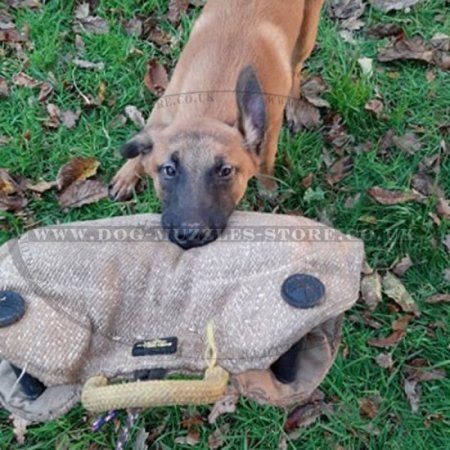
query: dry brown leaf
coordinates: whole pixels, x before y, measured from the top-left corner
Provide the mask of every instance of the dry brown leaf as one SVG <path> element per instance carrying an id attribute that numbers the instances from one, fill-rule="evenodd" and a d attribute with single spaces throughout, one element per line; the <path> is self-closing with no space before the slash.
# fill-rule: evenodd
<path id="1" fill-rule="evenodd" d="M 9 91 L 9 87 L 5 79 L 1 77 L 0 78 L 0 97 L 8 97 L 10 93 Z"/>
<path id="2" fill-rule="evenodd" d="M 312 173 L 310 173 L 306 176 L 305 176 L 301 182 L 301 185 L 306 189 L 308 189 L 312 185 L 314 178 L 314 174 Z"/>
<path id="3" fill-rule="evenodd" d="M 4 146 L 10 143 L 11 142 L 11 138 L 7 136 L 4 136 L 0 135 L 0 147 L 3 146 Z"/>
<path id="4" fill-rule="evenodd" d="M 448 282 L 450 283 L 450 267 L 449 269 L 445 269 L 443 272 L 444 279 Z"/>
<path id="5" fill-rule="evenodd" d="M 0 169 L 0 211 L 8 211 L 12 212 L 17 213 L 26 207 L 28 202 L 24 194 L 22 184 L 17 181 L 10 175 L 8 171 L 4 169 Z"/>
<path id="6" fill-rule="evenodd" d="M 289 99 L 288 105 L 291 112 L 289 119 L 289 128 L 291 132 L 296 133 L 302 130 L 313 130 L 319 128 L 322 122 L 319 109 L 303 99 Z"/>
<path id="7" fill-rule="evenodd" d="M 362 16 L 365 10 L 365 4 L 360 0 L 331 0 L 329 3 L 329 13 L 331 17 L 341 20 L 353 20 L 357 19 Z"/>
<path id="8" fill-rule="evenodd" d="M 390 347 L 394 345 L 400 341 L 404 336 L 406 332 L 402 331 L 398 330 L 399 331 L 394 331 L 392 334 L 385 338 L 372 338 L 368 340 L 368 345 L 380 348 Z"/>
<path id="9" fill-rule="evenodd" d="M 371 419 L 374 419 L 378 413 L 378 411 L 382 401 L 382 398 L 378 395 L 374 395 L 372 396 L 363 398 L 359 401 L 360 409 L 360 414 Z"/>
<path id="10" fill-rule="evenodd" d="M 321 97 L 328 89 L 327 85 L 321 76 L 316 75 L 308 78 L 302 82 L 301 89 L 301 93 L 303 98 L 307 100 L 311 104 L 319 108 L 330 108 L 330 103 Z"/>
<path id="11" fill-rule="evenodd" d="M 186 11 L 189 5 L 189 0 L 170 0 L 169 5 L 169 9 L 167 18 L 172 24 L 176 25 L 180 22 L 182 14 L 184 14 Z"/>
<path id="12" fill-rule="evenodd" d="M 229 432 L 230 426 L 227 422 L 223 425 L 208 436 L 208 446 L 210 450 L 216 450 L 222 447 L 224 443 L 224 435 L 225 435 Z"/>
<path id="13" fill-rule="evenodd" d="M 388 37 L 393 37 L 396 39 L 401 39 L 404 35 L 404 31 L 402 27 L 396 24 L 379 23 L 371 27 L 367 30 L 367 35 L 380 39 Z"/>
<path id="14" fill-rule="evenodd" d="M 57 186 L 55 181 L 50 182 L 43 180 L 35 184 L 31 184 L 27 183 L 26 187 L 27 189 L 37 193 L 41 194 Z"/>
<path id="15" fill-rule="evenodd" d="M 48 82 L 43 82 L 41 85 L 40 91 L 38 97 L 38 101 L 41 102 L 42 102 L 48 98 L 52 93 L 54 89 L 52 85 Z"/>
<path id="16" fill-rule="evenodd" d="M 200 441 L 200 434 L 199 430 L 191 429 L 186 436 L 181 436 L 176 438 L 174 442 L 177 444 L 183 445 L 187 445 L 192 446 L 197 445 Z"/>
<path id="17" fill-rule="evenodd" d="M 338 114 L 334 113 L 326 117 L 326 121 L 327 131 L 325 135 L 325 140 L 330 144 L 340 150 L 346 146 L 353 144 L 354 140 L 354 137 L 348 134 L 346 125 L 343 122 L 343 118 Z"/>
<path id="18" fill-rule="evenodd" d="M 307 427 L 315 422 L 320 416 L 332 413 L 332 409 L 331 405 L 324 402 L 322 393 L 317 399 L 312 398 L 310 402 L 299 406 L 295 408 L 290 412 L 284 425 L 284 431 L 289 433 L 296 429 Z"/>
<path id="19" fill-rule="evenodd" d="M 394 274 L 400 277 L 404 275 L 408 269 L 409 270 L 413 265 L 413 264 L 409 255 L 408 254 L 400 260 L 395 266 L 393 269 Z"/>
<path id="20" fill-rule="evenodd" d="M 364 301 L 370 310 L 374 311 L 382 299 L 382 290 L 381 279 L 380 275 L 376 271 L 372 274 L 368 275 L 362 277 L 361 282 L 361 294 Z"/>
<path id="21" fill-rule="evenodd" d="M 437 203 L 437 212 L 441 217 L 446 218 L 450 218 L 450 205 L 448 200 L 442 197 L 439 197 Z"/>
<path id="22" fill-rule="evenodd" d="M 123 27 L 125 31 L 128 35 L 139 37 L 141 37 L 143 30 L 143 23 L 141 19 L 135 17 L 129 20 L 126 20 L 122 22 Z"/>
<path id="23" fill-rule="evenodd" d="M 376 363 L 381 367 L 386 369 L 390 369 L 392 368 L 394 363 L 393 362 L 391 354 L 387 353 L 380 353 L 376 358 Z"/>
<path id="24" fill-rule="evenodd" d="M 180 424 L 183 428 L 190 429 L 193 427 L 198 426 L 202 426 L 204 423 L 203 417 L 200 415 L 194 415 L 192 416 L 188 416 L 183 419 L 180 423 Z"/>
<path id="25" fill-rule="evenodd" d="M 60 110 L 58 106 L 52 103 L 48 103 L 46 108 L 49 115 L 49 116 L 43 123 L 44 126 L 48 129 L 56 129 L 59 127 L 60 121 Z"/>
<path id="26" fill-rule="evenodd" d="M 372 113 L 376 118 L 380 118 L 382 113 L 384 109 L 384 105 L 382 101 L 378 99 L 373 99 L 368 101 L 365 105 L 365 110 L 366 110 Z"/>
<path id="27" fill-rule="evenodd" d="M 353 158 L 349 155 L 338 160 L 332 165 L 328 174 L 326 178 L 328 183 L 332 186 L 338 183 L 345 178 L 350 175 L 353 169 Z"/>
<path id="28" fill-rule="evenodd" d="M 147 64 L 147 70 L 144 79 L 144 83 L 148 90 L 157 96 L 161 96 L 164 92 L 169 82 L 168 76 L 165 68 L 153 57 Z"/>
<path id="29" fill-rule="evenodd" d="M 405 39 L 396 41 L 388 47 L 386 48 L 379 49 L 378 54 L 378 60 L 382 62 L 389 62 L 399 60 L 414 60 L 423 61 L 429 63 L 433 62 L 433 50 L 430 50 L 425 44 L 422 38 L 416 37 L 409 40 Z"/>
<path id="30" fill-rule="evenodd" d="M 100 163 L 94 158 L 88 158 L 76 157 L 61 167 L 58 173 L 56 182 L 58 190 L 62 191 L 76 182 L 83 181 L 95 175 L 100 165 Z"/>
<path id="31" fill-rule="evenodd" d="M 448 234 L 443 241 L 444 244 L 448 252 L 450 253 L 450 234 Z"/>
<path id="32" fill-rule="evenodd" d="M 78 109 L 76 112 L 74 112 L 70 110 L 64 111 L 60 113 L 60 120 L 63 125 L 68 129 L 73 129 L 76 125 L 76 123 L 80 116 L 81 112 L 82 111 Z"/>
<path id="33" fill-rule="evenodd" d="M 13 82 L 16 86 L 33 88 L 37 87 L 41 85 L 40 81 L 34 79 L 28 75 L 22 72 L 20 72 L 13 76 Z"/>
<path id="34" fill-rule="evenodd" d="M 410 315 L 404 315 L 393 321 L 392 322 L 391 326 L 394 332 L 396 331 L 400 331 L 405 332 L 409 324 L 414 318 L 414 316 Z"/>
<path id="35" fill-rule="evenodd" d="M 239 398 L 239 394 L 233 387 L 229 387 L 227 393 L 218 400 L 214 405 L 208 417 L 208 421 L 210 424 L 214 424 L 219 416 L 229 413 L 231 414 L 236 411 L 236 406 L 238 402 Z"/>
<path id="36" fill-rule="evenodd" d="M 404 379 L 404 390 L 407 398 L 410 404 L 411 410 L 413 413 L 417 412 L 419 408 L 420 398 L 421 393 L 420 392 L 420 388 L 417 380 Z"/>
<path id="37" fill-rule="evenodd" d="M 100 200 L 108 197 L 108 187 L 97 180 L 86 180 L 84 181 L 80 181 L 73 184 L 66 188 L 58 198 L 61 209 L 76 208 L 80 207 L 84 205 L 94 203 Z"/>
<path id="38" fill-rule="evenodd" d="M 418 315 L 419 313 L 417 306 L 413 298 L 407 291 L 405 287 L 398 278 L 393 275 L 388 271 L 384 276 L 382 280 L 382 285 L 383 291 L 386 295 L 397 303 L 401 307 L 404 312 L 411 312 Z"/>
<path id="39" fill-rule="evenodd" d="M 8 5 L 15 9 L 23 9 L 27 8 L 32 9 L 37 9 L 41 8 L 42 4 L 39 0 L 7 0 Z"/>
<path id="40" fill-rule="evenodd" d="M 135 106 L 131 105 L 127 105 L 125 108 L 125 113 L 126 115 L 137 127 L 142 128 L 145 126 L 145 120 L 142 114 Z"/>
<path id="41" fill-rule="evenodd" d="M 417 191 L 422 194 L 426 196 L 432 195 L 436 195 L 438 197 L 444 197 L 445 193 L 443 191 L 435 182 L 432 177 L 422 172 L 420 172 L 412 178 L 412 187 Z"/>
<path id="42" fill-rule="evenodd" d="M 400 137 L 395 135 L 392 140 L 393 144 L 397 146 L 401 150 L 407 153 L 412 155 L 421 149 L 422 145 L 418 138 L 414 133 L 408 132 L 404 136 Z"/>
<path id="43" fill-rule="evenodd" d="M 105 19 L 97 16 L 84 16 L 85 10 L 82 14 L 81 11 L 76 17 L 74 28 L 75 33 L 87 32 L 95 34 L 105 34 L 109 32 L 108 24 Z M 79 8 L 84 5 L 86 4 L 82 4 Z"/>
<path id="44" fill-rule="evenodd" d="M 158 46 L 162 46 L 170 43 L 171 41 L 171 35 L 167 32 L 162 30 L 158 27 L 154 27 L 148 32 L 147 37 L 148 40 L 154 43 Z"/>
<path id="45" fill-rule="evenodd" d="M 423 0 L 369 0 L 370 4 L 375 8 L 380 10 L 386 12 L 393 10 L 402 10 L 413 6 L 422 1 Z"/>
<path id="46" fill-rule="evenodd" d="M 450 294 L 438 294 L 431 297 L 426 300 L 426 303 L 431 304 L 443 303 L 450 302 Z"/>
<path id="47" fill-rule="evenodd" d="M 8 419 L 12 421 L 13 428 L 13 432 L 17 442 L 20 446 L 25 444 L 25 436 L 27 429 L 28 425 L 32 423 L 21 417 L 14 414 L 11 414 Z"/>
<path id="48" fill-rule="evenodd" d="M 101 71 L 104 70 L 105 66 L 104 62 L 95 63 L 87 61 L 77 58 L 73 58 L 72 60 L 73 64 L 80 68 L 85 69 L 89 69 Z"/>
<path id="49" fill-rule="evenodd" d="M 383 205 L 393 205 L 400 204 L 412 201 L 416 201 L 423 197 L 418 193 L 413 191 L 409 192 L 392 191 L 384 189 L 380 187 L 373 187 L 368 190 L 368 193 L 379 203 Z"/>

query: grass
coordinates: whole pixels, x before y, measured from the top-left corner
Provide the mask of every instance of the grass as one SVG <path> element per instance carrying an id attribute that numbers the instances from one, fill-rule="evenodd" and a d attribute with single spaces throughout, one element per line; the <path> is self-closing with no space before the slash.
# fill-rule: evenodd
<path id="1" fill-rule="evenodd" d="M 288 449 L 448 449 L 450 440 L 450 381 L 423 383 L 419 413 L 411 413 L 402 386 L 404 364 L 413 357 L 426 358 L 433 367 L 450 368 L 449 341 L 450 314 L 446 305 L 429 305 L 423 301 L 433 294 L 447 292 L 450 287 L 443 277 L 443 270 L 450 267 L 450 262 L 441 241 L 449 231 L 448 221 L 435 225 L 428 214 L 435 209 L 435 200 L 391 206 L 377 205 L 365 192 L 374 185 L 397 190 L 407 190 L 422 158 L 437 154 L 443 136 L 438 127 L 450 118 L 450 76 L 434 68 L 435 80 L 429 83 L 425 77 L 427 67 L 419 63 L 401 62 L 388 65 L 375 63 L 377 47 L 384 44 L 357 32 L 355 45 L 346 43 L 339 37 L 337 25 L 324 15 L 318 38 L 320 46 L 306 66 L 308 73 L 320 72 L 330 87 L 326 97 L 334 110 L 340 113 L 357 144 L 372 141 L 372 150 L 355 154 L 355 170 L 333 190 L 327 185 L 323 150 L 325 146 L 323 130 L 306 132 L 291 136 L 286 129 L 282 134 L 276 175 L 280 180 L 283 200 L 276 209 L 281 213 L 299 211 L 311 218 L 329 217 L 337 228 L 364 238 L 369 263 L 376 268 L 388 268 L 399 258 L 409 253 L 415 265 L 404 275 L 404 283 L 419 305 L 422 315 L 409 326 L 406 337 L 391 349 L 395 365 L 392 374 L 376 365 L 375 358 L 381 351 L 367 345 L 368 338 L 389 334 L 391 320 L 396 318 L 383 302 L 372 316 L 384 326 L 379 332 L 357 322 L 346 320 L 341 353 L 322 386 L 326 395 L 339 401 L 338 413 L 327 419 L 321 419 L 288 442 Z M 75 52 L 72 24 L 74 1 L 50 0 L 39 11 L 17 10 L 14 15 L 18 27 L 29 25 L 34 49 L 26 52 L 30 59 L 25 72 L 40 80 L 54 80 L 55 92 L 51 100 L 63 109 L 84 109 L 79 92 L 96 97 L 101 82 L 107 85 L 107 98 L 103 105 L 83 112 L 75 129 L 48 132 L 41 126 L 46 117 L 45 105 L 36 100 L 36 92 L 25 88 L 13 88 L 9 98 L 0 102 L 0 134 L 11 137 L 11 143 L 0 149 L 0 166 L 33 179 L 54 179 L 60 166 L 75 156 L 94 156 L 101 161 L 101 177 L 107 182 L 122 163 L 116 149 L 136 131 L 133 125 L 114 127 L 114 121 L 130 103 L 148 114 L 155 100 L 142 84 L 147 59 L 155 56 L 173 68 L 198 10 L 183 18 L 178 30 L 165 20 L 168 0 L 121 0 L 101 1 L 97 14 L 108 19 L 110 30 L 107 35 L 85 35 L 86 60 L 105 63 L 105 70 L 100 72 L 86 71 L 73 66 L 65 56 Z M 224 441 L 224 449 L 276 449 L 283 434 L 284 411 L 241 400 L 236 414 L 221 417 L 216 425 L 201 427 L 201 441 L 195 448 L 207 448 L 208 434 L 225 423 L 231 425 Z M 61 419 L 29 428 L 25 448 L 30 449 L 62 449 L 112 448 L 117 436 L 112 424 L 94 435 L 90 430 L 86 414 L 79 406 Z M 64 213 L 59 210 L 54 192 L 46 192 L 41 199 L 32 199 L 28 208 L 40 225 L 160 210 L 159 203 L 149 187 L 132 202 L 121 204 L 107 200 Z M 450 29 L 450 16 L 446 14 L 445 23 L 434 20 L 445 8 L 443 0 L 426 0 L 409 13 L 384 14 L 369 8 L 365 17 L 367 25 L 383 22 L 399 23 L 409 36 L 420 34 L 426 39 Z M 174 444 L 175 438 L 186 433 L 179 424 L 185 414 L 207 414 L 209 408 L 166 408 L 149 411 L 140 417 L 132 436 L 143 426 L 150 432 L 162 424 L 166 425 L 152 448 L 169 449 L 186 447 Z M 121 21 L 137 14 L 153 14 L 160 17 L 162 27 L 171 33 L 175 43 L 170 54 L 163 54 L 150 43 L 123 34 Z M 377 144 L 390 127 L 400 136 L 409 130 L 418 130 L 423 148 L 411 155 L 392 147 L 386 157 L 380 156 Z M 0 76 L 10 80 L 23 66 L 8 50 L 0 47 Z M 383 399 L 376 417 L 371 420 L 359 414 L 359 399 L 378 393 Z M 0 449 L 17 449 L 6 411 L 0 411 Z M 376 119 L 364 109 L 365 102 L 374 97 L 377 89 L 382 95 L 386 106 L 387 118 Z M 4 212 L 9 227 L 0 229 L 0 243 L 24 231 L 23 220 Z M 274 207 L 258 197 L 253 183 L 240 208 L 272 211 Z M 450 197 L 450 157 L 444 156 L 436 181 Z M 375 70 L 372 79 L 361 75 L 357 61 L 362 56 L 374 58 Z M 302 187 L 301 181 L 308 173 L 314 173 L 314 181 L 309 191 Z M 350 313 L 360 319 L 366 307 L 358 303 Z M 345 206 L 347 199 L 359 193 L 361 197 L 351 209 Z M 426 424 L 426 418 L 434 414 L 441 417 Z"/>

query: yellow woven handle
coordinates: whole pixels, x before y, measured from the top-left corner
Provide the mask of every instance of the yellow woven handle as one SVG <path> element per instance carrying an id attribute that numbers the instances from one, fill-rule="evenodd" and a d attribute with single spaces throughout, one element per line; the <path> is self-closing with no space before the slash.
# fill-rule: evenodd
<path id="1" fill-rule="evenodd" d="M 81 396 L 81 400 L 84 406 L 88 411 L 96 413 L 114 409 L 141 408 L 147 408 L 159 406 L 188 405 L 197 405 L 214 403 L 224 395 L 229 379 L 229 374 L 219 366 L 206 369 L 204 380 L 162 380 L 127 383 L 108 385 L 108 380 L 103 376 L 96 376 L 89 379 L 84 385 Z"/>

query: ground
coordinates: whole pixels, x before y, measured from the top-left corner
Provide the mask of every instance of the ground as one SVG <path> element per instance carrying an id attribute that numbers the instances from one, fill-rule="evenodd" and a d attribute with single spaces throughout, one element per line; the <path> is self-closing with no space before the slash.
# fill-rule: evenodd
<path id="1" fill-rule="evenodd" d="M 327 182 L 327 159 L 343 156 L 325 141 L 324 128 L 292 135 L 286 128 L 282 134 L 276 174 L 282 191 L 278 207 L 260 198 L 253 184 L 239 208 L 302 214 L 308 217 L 331 221 L 336 228 L 364 238 L 369 265 L 382 271 L 408 254 L 414 264 L 401 279 L 422 313 L 409 324 L 405 337 L 386 350 L 368 345 L 368 339 L 391 334 L 391 322 L 402 315 L 386 297 L 370 317 L 382 325 L 377 331 L 363 321 L 368 308 L 360 301 L 348 315 L 344 327 L 342 348 L 335 364 L 321 387 L 327 399 L 335 404 L 335 413 L 321 418 L 295 435 L 286 436 L 283 427 L 288 412 L 242 400 L 235 414 L 222 416 L 215 425 L 200 425 L 200 441 L 194 448 L 208 448 L 208 436 L 227 422 L 230 426 L 223 438 L 223 449 L 277 449 L 281 441 L 290 449 L 450 449 L 450 380 L 446 379 L 421 384 L 422 395 L 418 411 L 413 413 L 403 390 L 406 363 L 424 359 L 429 369 L 450 368 L 449 342 L 450 313 L 446 304 L 427 304 L 426 298 L 450 291 L 443 272 L 450 267 L 449 256 L 442 242 L 449 231 L 448 219 L 435 220 L 429 215 L 436 211 L 436 198 L 387 206 L 377 203 L 366 191 L 373 186 L 407 192 L 422 160 L 438 153 L 442 142 L 449 139 L 443 126 L 450 121 L 450 73 L 420 62 L 404 61 L 387 64 L 377 63 L 377 48 L 388 43 L 369 37 L 364 30 L 379 22 L 399 24 L 409 37 L 420 35 L 426 40 L 450 29 L 450 14 L 442 15 L 449 3 L 442 0 L 426 0 L 408 12 L 383 13 L 369 7 L 365 13 L 365 29 L 354 33 L 355 43 L 347 43 L 339 34 L 338 24 L 324 12 L 320 27 L 317 48 L 306 67 L 307 74 L 321 74 L 330 90 L 323 96 L 340 115 L 355 141 L 344 153 L 353 155 L 354 167 L 350 175 L 332 187 Z M 42 125 L 48 115 L 44 104 L 36 100 L 36 91 L 12 86 L 9 98 L 0 99 L 0 135 L 11 137 L 10 143 L 0 148 L 0 167 L 34 181 L 55 179 L 60 166 L 75 156 L 93 156 L 101 162 L 100 178 L 107 183 L 122 163 L 117 148 L 137 130 L 129 120 L 125 125 L 114 123 L 129 104 L 148 114 L 156 98 L 142 85 L 148 59 L 156 57 L 171 70 L 185 42 L 198 9 L 192 8 L 176 28 L 166 18 L 168 0 L 101 0 L 95 14 L 107 19 L 110 31 L 105 34 L 84 34 L 85 60 L 105 63 L 104 70 L 87 70 L 72 65 L 68 56 L 75 53 L 73 26 L 75 1 L 52 0 L 36 10 L 24 9 L 12 10 L 18 29 L 28 24 L 33 49 L 25 49 L 29 59 L 26 66 L 0 43 L 0 75 L 10 83 L 14 75 L 22 70 L 37 80 L 51 80 L 55 87 L 51 101 L 63 109 L 83 109 L 75 128 L 49 131 Z M 86 414 L 80 406 L 62 419 L 30 428 L 26 437 L 26 449 L 111 449 L 118 435 L 111 424 L 93 435 Z M 59 209 L 54 190 L 31 199 L 28 208 L 34 222 L 42 225 L 160 210 L 159 204 L 150 186 L 128 203 L 114 203 L 108 199 L 67 212 Z M 164 424 L 151 449 L 191 448 L 174 440 L 188 432 L 181 424 L 186 415 L 207 417 L 208 408 L 160 408 L 142 414 L 131 434 L 131 443 L 142 426 L 150 433 Z M 161 27 L 173 37 L 171 52 L 163 53 L 151 43 L 123 33 L 122 21 L 139 15 L 157 16 Z M 380 141 L 390 128 L 399 136 L 411 131 L 417 134 L 421 148 L 405 152 L 394 145 L 380 152 Z M 1 213 L 0 243 L 25 231 L 23 219 L 11 213 Z M 0 410 L 0 449 L 18 448 L 6 412 Z M 433 180 L 450 196 L 450 167 L 448 154 L 443 154 Z M 102 83 L 106 85 L 106 100 L 96 108 L 85 108 L 80 93 L 96 96 Z M 371 418 L 359 408 L 362 399 L 379 395 L 381 403 Z M 378 92 L 385 105 L 380 119 L 363 108 Z M 357 60 L 361 57 L 373 58 L 374 72 L 372 77 L 363 76 Z M 382 352 L 391 353 L 394 364 L 391 370 L 380 367 L 374 359 Z M 308 189 L 301 182 L 310 173 L 315 175 Z M 368 150 L 358 150 L 358 145 L 370 142 Z M 360 194 L 349 206 L 348 199 Z"/>

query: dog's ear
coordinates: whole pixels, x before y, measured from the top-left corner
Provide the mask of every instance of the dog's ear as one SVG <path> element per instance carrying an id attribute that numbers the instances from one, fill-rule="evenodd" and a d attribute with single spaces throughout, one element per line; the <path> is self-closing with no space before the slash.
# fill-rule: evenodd
<path id="1" fill-rule="evenodd" d="M 247 66 L 240 71 L 236 87 L 236 95 L 238 110 L 238 124 L 239 130 L 243 136 L 247 147 L 252 151 L 259 153 L 261 145 L 264 140 L 266 132 L 267 120 L 266 106 L 262 89 L 256 74 L 252 66 Z"/>
<path id="2" fill-rule="evenodd" d="M 124 158 L 129 159 L 137 157 L 137 156 L 147 154 L 151 152 L 153 148 L 153 141 L 148 130 L 144 129 L 136 135 L 123 146 L 121 150 L 121 153 Z"/>

